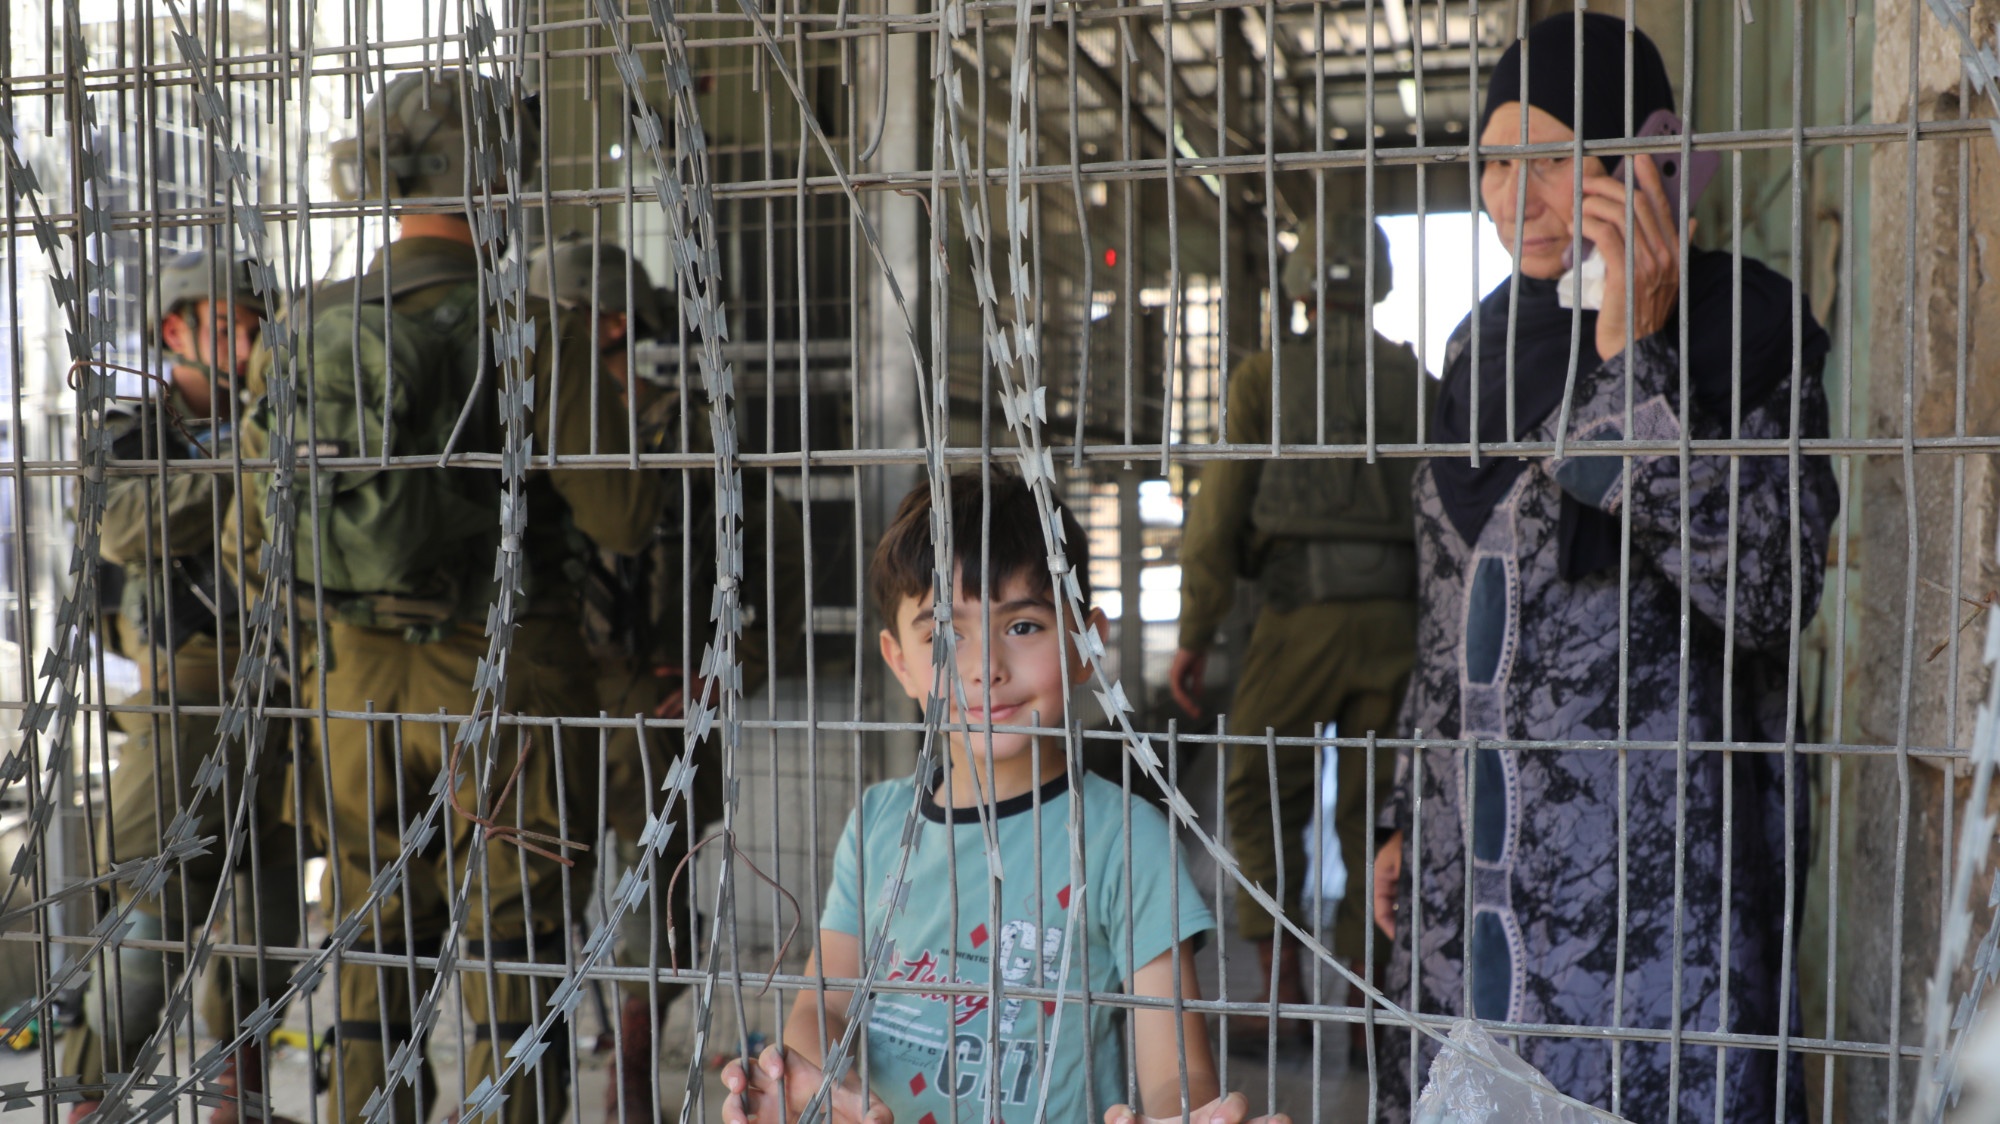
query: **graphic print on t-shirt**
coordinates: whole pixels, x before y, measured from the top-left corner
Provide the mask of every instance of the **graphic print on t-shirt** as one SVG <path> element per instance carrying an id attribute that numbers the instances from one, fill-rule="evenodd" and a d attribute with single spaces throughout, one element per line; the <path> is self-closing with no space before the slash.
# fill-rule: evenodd
<path id="1" fill-rule="evenodd" d="M 1004 991 L 1019 988 L 1057 989 L 1068 947 L 1063 924 L 1044 925 L 1018 918 L 1001 923 L 997 944 L 986 921 L 976 922 L 961 939 L 958 954 L 962 974 L 953 977 L 937 950 L 923 949 L 908 957 L 893 949 L 887 980 L 984 987 L 996 957 L 1004 992 L 996 1018 L 988 1018 L 992 993 L 931 993 L 885 992 L 877 998 L 870 1021 L 870 1050 L 878 1057 L 892 1057 L 902 1069 L 915 1071 L 909 1082 L 912 1096 L 932 1090 L 961 1102 L 987 1103 L 986 1080 L 995 1078 L 1000 1106 L 1032 1104 L 1047 1038 L 1040 1020 L 1030 1014 L 1038 1006 L 1044 1019 L 1054 1014 L 1055 1002 L 1006 997 Z M 952 1027 L 941 1027 L 938 1012 L 950 1010 Z M 1056 896 L 1065 909 L 1070 895 L 1067 885 Z M 998 1033 L 997 1049 L 989 1036 Z"/>

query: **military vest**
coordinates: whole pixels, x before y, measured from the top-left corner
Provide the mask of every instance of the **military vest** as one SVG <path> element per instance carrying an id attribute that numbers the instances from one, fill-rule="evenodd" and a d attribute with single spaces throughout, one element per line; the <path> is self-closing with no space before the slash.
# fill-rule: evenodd
<path id="1" fill-rule="evenodd" d="M 1280 609 L 1332 600 L 1415 596 L 1412 482 L 1417 461 L 1407 458 L 1379 458 L 1372 466 L 1360 457 L 1328 458 L 1289 456 L 1263 463 L 1251 515 L 1253 527 L 1268 540 L 1258 578 L 1266 599 Z M 1317 334 L 1282 346 L 1274 384 L 1279 438 L 1285 445 L 1357 445 L 1367 442 L 1368 386 L 1364 341 L 1373 335 L 1359 315 L 1328 312 L 1325 325 L 1324 382 L 1316 356 Z M 1418 368 L 1407 348 L 1375 340 L 1374 438 L 1378 445 L 1416 441 Z"/>

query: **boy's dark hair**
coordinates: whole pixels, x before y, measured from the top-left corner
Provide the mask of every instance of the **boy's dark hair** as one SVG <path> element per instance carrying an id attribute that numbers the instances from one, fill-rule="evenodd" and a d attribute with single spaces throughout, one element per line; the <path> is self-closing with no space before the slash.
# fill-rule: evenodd
<path id="1" fill-rule="evenodd" d="M 1023 577 L 1037 593 L 1054 593 L 1039 512 L 1033 491 L 1017 474 L 996 467 L 984 481 L 978 471 L 951 475 L 948 484 L 954 560 L 961 571 L 963 587 L 974 594 L 980 589 L 982 564 L 991 564 L 993 592 L 1008 579 Z M 922 598 L 934 589 L 935 561 L 931 529 L 932 506 L 929 482 L 921 482 L 902 499 L 895 517 L 874 551 L 869 570 L 870 595 L 890 628 L 896 627 L 895 616 L 903 598 Z M 1065 541 L 1060 545 L 1088 606 L 1091 599 L 1088 539 L 1067 507 L 1057 500 Z M 982 550 L 982 521 L 989 522 L 990 538 Z"/>

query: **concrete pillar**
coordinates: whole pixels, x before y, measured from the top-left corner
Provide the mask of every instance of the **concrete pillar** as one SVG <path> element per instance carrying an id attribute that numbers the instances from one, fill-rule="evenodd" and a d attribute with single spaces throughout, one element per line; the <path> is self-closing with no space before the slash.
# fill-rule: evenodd
<path id="1" fill-rule="evenodd" d="M 861 198 L 883 248 L 881 263 L 869 252 L 856 221 L 851 236 L 859 293 L 855 330 L 858 379 L 854 438 L 857 449 L 916 448 L 923 444 L 917 383 L 920 376 L 897 291 L 920 329 L 928 323 L 931 232 L 921 200 L 889 192 L 870 192 Z M 932 65 L 928 38 L 896 34 L 881 52 L 857 51 L 855 105 L 874 106 L 882 83 L 889 87 L 880 143 L 871 161 L 854 171 L 906 171 L 930 166 Z M 855 564 L 862 566 L 894 514 L 898 501 L 920 477 L 917 466 L 898 465 L 863 470 L 857 492 L 862 532 Z M 870 718 L 906 719 L 913 713 L 875 656 L 866 660 L 863 708 Z M 879 739 L 884 752 L 867 763 L 877 778 L 907 771 L 914 766 L 917 738 L 898 734 Z M 863 603 L 857 623 L 867 651 L 874 650 L 873 608 Z M 920 11 L 916 0 L 890 0 L 887 12 L 910 14 Z M 928 362 L 939 362 L 938 350 L 920 338 Z"/>
<path id="2" fill-rule="evenodd" d="M 1922 455 L 1909 460 L 1894 453 L 1870 458 L 1862 475 L 1860 639 L 1854 690 L 1860 741 L 1909 748 L 1909 758 L 1875 757 L 1849 762 L 1840 910 L 1840 980 L 1835 992 L 1844 1037 L 1920 1044 L 1925 989 L 1935 966 L 1949 849 L 1968 788 L 1965 771 L 1918 749 L 1968 746 L 1989 678 L 1980 656 L 1986 629 L 1983 621 L 1959 635 L 1957 650 L 1930 655 L 1951 636 L 1968 609 L 1949 595 L 1954 583 L 1970 598 L 2000 586 L 1993 545 L 2000 479 L 1991 455 Z M 2000 281 L 1992 255 L 2000 248 L 2000 153 L 1990 135 L 1961 141 L 1924 141 L 1914 157 L 1901 142 L 1875 146 L 1870 155 L 1872 219 L 1868 245 L 1874 278 L 1869 399 L 1871 436 L 1924 438 L 1994 433 L 2000 418 Z M 1956 37 L 1937 22 L 1924 0 L 1876 0 L 1873 115 L 1878 123 L 1958 119 L 1963 80 Z M 1907 1114 L 1915 1089 L 1916 1065 L 1845 1061 L 1838 1066 L 1847 1119 L 1880 1120 Z M 1992 105 L 1965 107 L 1972 116 L 1990 115 Z M 1993 22 L 1975 20 L 1990 45 Z"/>

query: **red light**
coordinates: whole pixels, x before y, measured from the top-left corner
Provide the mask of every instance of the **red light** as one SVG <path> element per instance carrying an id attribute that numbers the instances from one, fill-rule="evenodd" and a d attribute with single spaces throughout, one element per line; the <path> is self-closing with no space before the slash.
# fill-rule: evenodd
<path id="1" fill-rule="evenodd" d="M 1114 268 L 1117 266 L 1118 258 L 1118 251 L 1114 248 L 1106 248 L 1104 255 L 1104 260 L 1107 267 Z"/>

